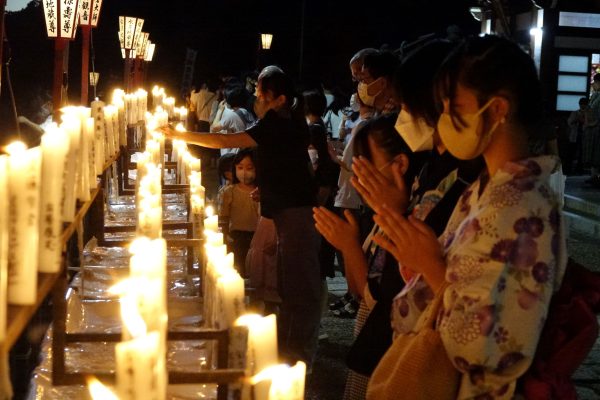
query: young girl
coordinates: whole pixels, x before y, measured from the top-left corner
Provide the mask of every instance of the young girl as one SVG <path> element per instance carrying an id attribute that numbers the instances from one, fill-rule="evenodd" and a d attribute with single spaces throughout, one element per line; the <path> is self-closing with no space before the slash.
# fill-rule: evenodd
<path id="1" fill-rule="evenodd" d="M 232 178 L 232 184 L 225 187 L 220 197 L 219 210 L 219 224 L 226 227 L 226 233 L 229 237 L 234 256 L 234 264 L 243 276 L 244 274 L 245 259 L 254 233 L 257 225 L 259 214 L 259 204 L 251 198 L 251 194 L 256 188 L 256 176 L 253 151 L 249 149 L 244 149 L 239 151 L 233 159 Z"/>
<path id="2" fill-rule="evenodd" d="M 532 157 L 527 142 L 536 137 L 542 118 L 542 96 L 536 70 L 531 58 L 514 43 L 500 37 L 486 36 L 468 39 L 447 58 L 436 79 L 437 93 L 443 105 L 443 112 L 437 124 L 440 137 L 449 152 L 459 159 L 473 159 L 482 154 L 486 166 L 479 178 L 463 194 L 455 208 L 444 232 L 439 239 L 429 227 L 414 218 L 407 219 L 395 210 L 384 207 L 375 219 L 387 236 L 376 236 L 375 241 L 395 256 L 399 262 L 420 274 L 417 279 L 424 281 L 443 301 L 443 310 L 439 315 L 437 327 L 449 360 L 461 375 L 458 390 L 452 397 L 459 399 L 511 399 L 515 394 L 517 379 L 525 373 L 532 362 L 553 292 L 559 288 L 564 273 L 566 250 L 558 198 L 549 187 L 549 176 L 560 160 L 551 156 Z M 399 379 L 390 379 L 387 369 L 394 360 L 394 351 L 388 351 L 374 372 L 368 390 L 367 399 L 395 399 L 402 386 Z M 407 285 L 398 319 L 412 320 L 423 311 L 423 298 L 416 299 L 411 280 Z M 401 335 L 410 332 L 415 324 L 405 323 Z M 424 388 L 436 383 L 423 381 Z M 414 393 L 403 393 L 409 399 Z"/>
<path id="3" fill-rule="evenodd" d="M 403 285 L 396 260 L 390 254 L 373 243 L 372 238 L 379 229 L 376 225 L 361 246 L 358 223 L 349 210 L 344 211 L 345 218 L 341 218 L 326 208 L 320 207 L 314 209 L 316 227 L 323 237 L 341 252 L 344 259 L 349 290 L 362 299 L 355 326 L 356 340 L 351 349 L 347 361 L 350 368 L 344 396 L 344 400 L 364 399 L 369 375 L 383 354 L 391 344 L 392 334 L 389 318 L 393 297 L 402 289 Z M 396 116 L 392 114 L 374 118 L 365 123 L 355 134 L 354 153 L 367 159 L 382 173 L 382 178 L 390 182 L 394 181 L 394 170 L 399 169 L 401 178 L 410 183 L 418 170 L 418 164 L 412 164 L 412 155 L 407 145 L 395 131 L 394 124 Z"/>

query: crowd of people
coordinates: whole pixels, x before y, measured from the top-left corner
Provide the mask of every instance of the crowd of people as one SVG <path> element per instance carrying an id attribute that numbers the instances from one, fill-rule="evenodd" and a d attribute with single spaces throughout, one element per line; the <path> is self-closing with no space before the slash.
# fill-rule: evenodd
<path id="1" fill-rule="evenodd" d="M 221 94 L 211 84 L 191 93 L 190 106 L 194 112 L 187 133 L 165 128 L 167 136 L 210 149 L 226 149 L 219 162 L 223 186 L 218 197 L 220 222 L 235 254 L 236 266 L 251 281 L 267 312 L 277 311 L 280 354 L 288 361 L 305 360 L 309 372 L 317 349 L 321 315 L 327 307 L 326 277 L 341 267 L 348 281 L 348 294 L 330 307 L 341 316 L 356 316 L 355 338 L 347 359 L 349 369 L 344 399 L 365 399 L 424 398 L 512 398 L 521 392 L 520 380 L 532 365 L 553 294 L 560 288 L 566 266 L 566 246 L 559 196 L 550 185 L 550 177 L 561 165 L 556 156 L 536 153 L 546 139 L 540 85 L 533 61 L 518 45 L 507 39 L 491 35 L 452 42 L 434 39 L 400 58 L 393 53 L 369 48 L 358 51 L 348 62 L 357 90 L 333 118 L 326 91 L 321 87 L 297 93 L 291 78 L 280 67 L 268 66 L 254 80 L 227 80 Z M 454 375 L 439 380 L 436 373 L 411 378 L 407 373 L 424 352 L 435 352 Z M 426 323 L 433 324 L 438 345 L 420 347 L 412 340 Z"/>

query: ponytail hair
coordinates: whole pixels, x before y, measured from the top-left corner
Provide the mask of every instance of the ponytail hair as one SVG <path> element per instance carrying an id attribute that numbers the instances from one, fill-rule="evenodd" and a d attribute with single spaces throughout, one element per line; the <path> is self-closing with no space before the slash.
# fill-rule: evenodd
<path id="1" fill-rule="evenodd" d="M 258 76 L 258 82 L 260 83 L 262 91 L 271 91 L 275 98 L 281 95 L 285 96 L 286 101 L 284 107 L 284 112 L 289 114 L 292 118 L 298 122 L 302 121 L 302 125 L 306 125 L 304 113 L 304 104 L 302 96 L 297 95 L 292 79 L 278 66 L 271 65 L 264 68 Z"/>

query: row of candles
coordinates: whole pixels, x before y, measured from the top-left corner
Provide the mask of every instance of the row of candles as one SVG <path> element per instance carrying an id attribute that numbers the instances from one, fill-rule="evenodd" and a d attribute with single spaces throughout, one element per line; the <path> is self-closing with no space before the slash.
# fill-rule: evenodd
<path id="1" fill-rule="evenodd" d="M 62 223 L 74 221 L 77 201 L 90 201 L 91 192 L 97 185 L 97 176 L 102 173 L 105 163 L 118 153 L 122 128 L 120 124 L 118 108 L 95 100 L 90 107 L 67 107 L 62 109 L 61 124 L 51 124 L 42 136 L 40 146 L 28 149 L 23 142 L 16 141 L 6 147 L 7 154 L 0 157 L 0 207 L 8 215 L 0 220 L 0 238 L 5 245 L 0 248 L 0 267 L 8 269 L 8 278 L 0 281 L 3 285 L 8 281 L 8 287 L 0 291 L 7 294 L 8 304 L 31 305 L 36 302 L 37 272 L 54 273 L 60 271 L 62 246 Z M 6 315 L 2 312 L 0 319 L 4 322 Z M 3 328 L 0 332 L 0 339 L 4 333 Z"/>
<path id="2" fill-rule="evenodd" d="M 245 313 L 244 281 L 233 265 L 233 253 L 228 253 L 218 226 L 218 218 L 210 206 L 206 208 L 199 161 L 190 155 L 184 142 L 173 143 L 178 175 L 186 175 L 177 179 L 189 182 L 190 220 L 192 224 L 195 238 L 204 237 L 204 261 L 202 279 L 204 299 L 203 311 L 206 328 L 230 329 L 230 366 L 245 369 L 249 378 L 243 386 L 242 398 L 262 400 L 288 399 L 298 400 L 303 399 L 306 366 L 302 362 L 293 367 L 277 364 L 278 359 L 275 315 L 263 316 Z M 116 346 L 117 395 L 121 400 L 164 399 L 166 394 L 167 371 L 165 365 L 167 315 L 166 310 L 166 246 L 160 229 L 146 229 L 143 215 L 155 215 L 159 220 L 149 226 L 162 226 L 161 184 L 162 166 L 154 161 L 164 160 L 164 138 L 158 133 L 149 131 L 145 151 L 138 160 L 136 191 L 136 201 L 138 217 L 138 233 L 150 237 L 139 237 L 131 244 L 130 280 L 117 285 L 120 294 L 123 325 L 123 341 Z M 107 389 L 100 386 L 104 399 Z"/>
<path id="3" fill-rule="evenodd" d="M 5 148 L 8 155 L 0 155 L 0 342 L 5 339 L 7 323 L 7 304 L 20 305 L 33 305 L 36 301 L 38 272 L 53 273 L 60 271 L 62 263 L 62 224 L 75 221 L 77 201 L 85 202 L 91 200 L 91 193 L 98 185 L 97 177 L 102 174 L 106 164 L 118 154 L 120 147 L 127 146 L 127 126 L 131 121 L 140 119 L 166 124 L 165 111 L 158 110 L 154 115 L 147 112 L 147 93 L 141 89 L 130 95 L 118 89 L 113 92 L 111 105 L 97 99 L 87 107 L 69 106 L 61 109 L 60 124 L 51 123 L 41 137 L 41 145 L 30 149 L 22 142 L 18 141 L 12 143 Z"/>
<path id="4" fill-rule="evenodd" d="M 152 90 L 152 95 L 153 105 L 155 109 L 159 107 L 166 111 L 170 119 L 174 120 L 185 121 L 187 117 L 188 111 L 186 107 L 175 107 L 175 98 L 167 96 L 164 88 L 154 86 Z"/>

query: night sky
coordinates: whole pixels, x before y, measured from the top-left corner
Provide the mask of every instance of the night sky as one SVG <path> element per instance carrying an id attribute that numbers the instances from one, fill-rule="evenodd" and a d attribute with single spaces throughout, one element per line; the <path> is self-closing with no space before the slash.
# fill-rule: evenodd
<path id="1" fill-rule="evenodd" d="M 352 89 L 347 64 L 352 54 L 361 48 L 387 45 L 392 49 L 399 47 L 403 41 L 412 41 L 424 34 L 433 33 L 445 38 L 447 25 L 456 24 L 466 33 L 479 33 L 479 25 L 468 12 L 468 2 L 464 0 L 371 0 L 367 1 L 285 0 L 180 0 L 160 1 L 138 0 L 104 0 L 99 26 L 93 33 L 96 69 L 100 74 L 99 95 L 107 95 L 113 87 L 122 85 L 123 68 L 117 35 L 119 14 L 145 18 L 144 31 L 150 33 L 150 40 L 158 46 L 154 59 L 150 66 L 148 79 L 151 83 L 159 82 L 168 87 L 172 93 L 179 93 L 186 47 L 198 50 L 195 79 L 199 81 L 209 76 L 236 75 L 255 69 L 258 62 L 279 64 L 305 87 L 320 82 L 337 87 L 346 93 Z M 8 39 L 12 50 L 12 76 L 20 114 L 31 115 L 39 106 L 37 98 L 46 96 L 51 89 L 53 42 L 47 39 L 41 6 L 32 2 L 23 11 L 7 13 L 6 22 Z M 80 59 L 80 33 L 70 48 L 69 97 L 75 102 L 79 101 Z M 271 51 L 258 53 L 260 32 L 268 32 L 274 35 Z M 305 7 L 304 30 L 304 53 L 301 77 L 299 69 L 303 3 Z M 2 97 L 5 104 L 5 84 L 3 79 Z M 0 117 L 2 121 L 7 107 L 2 107 Z"/>

